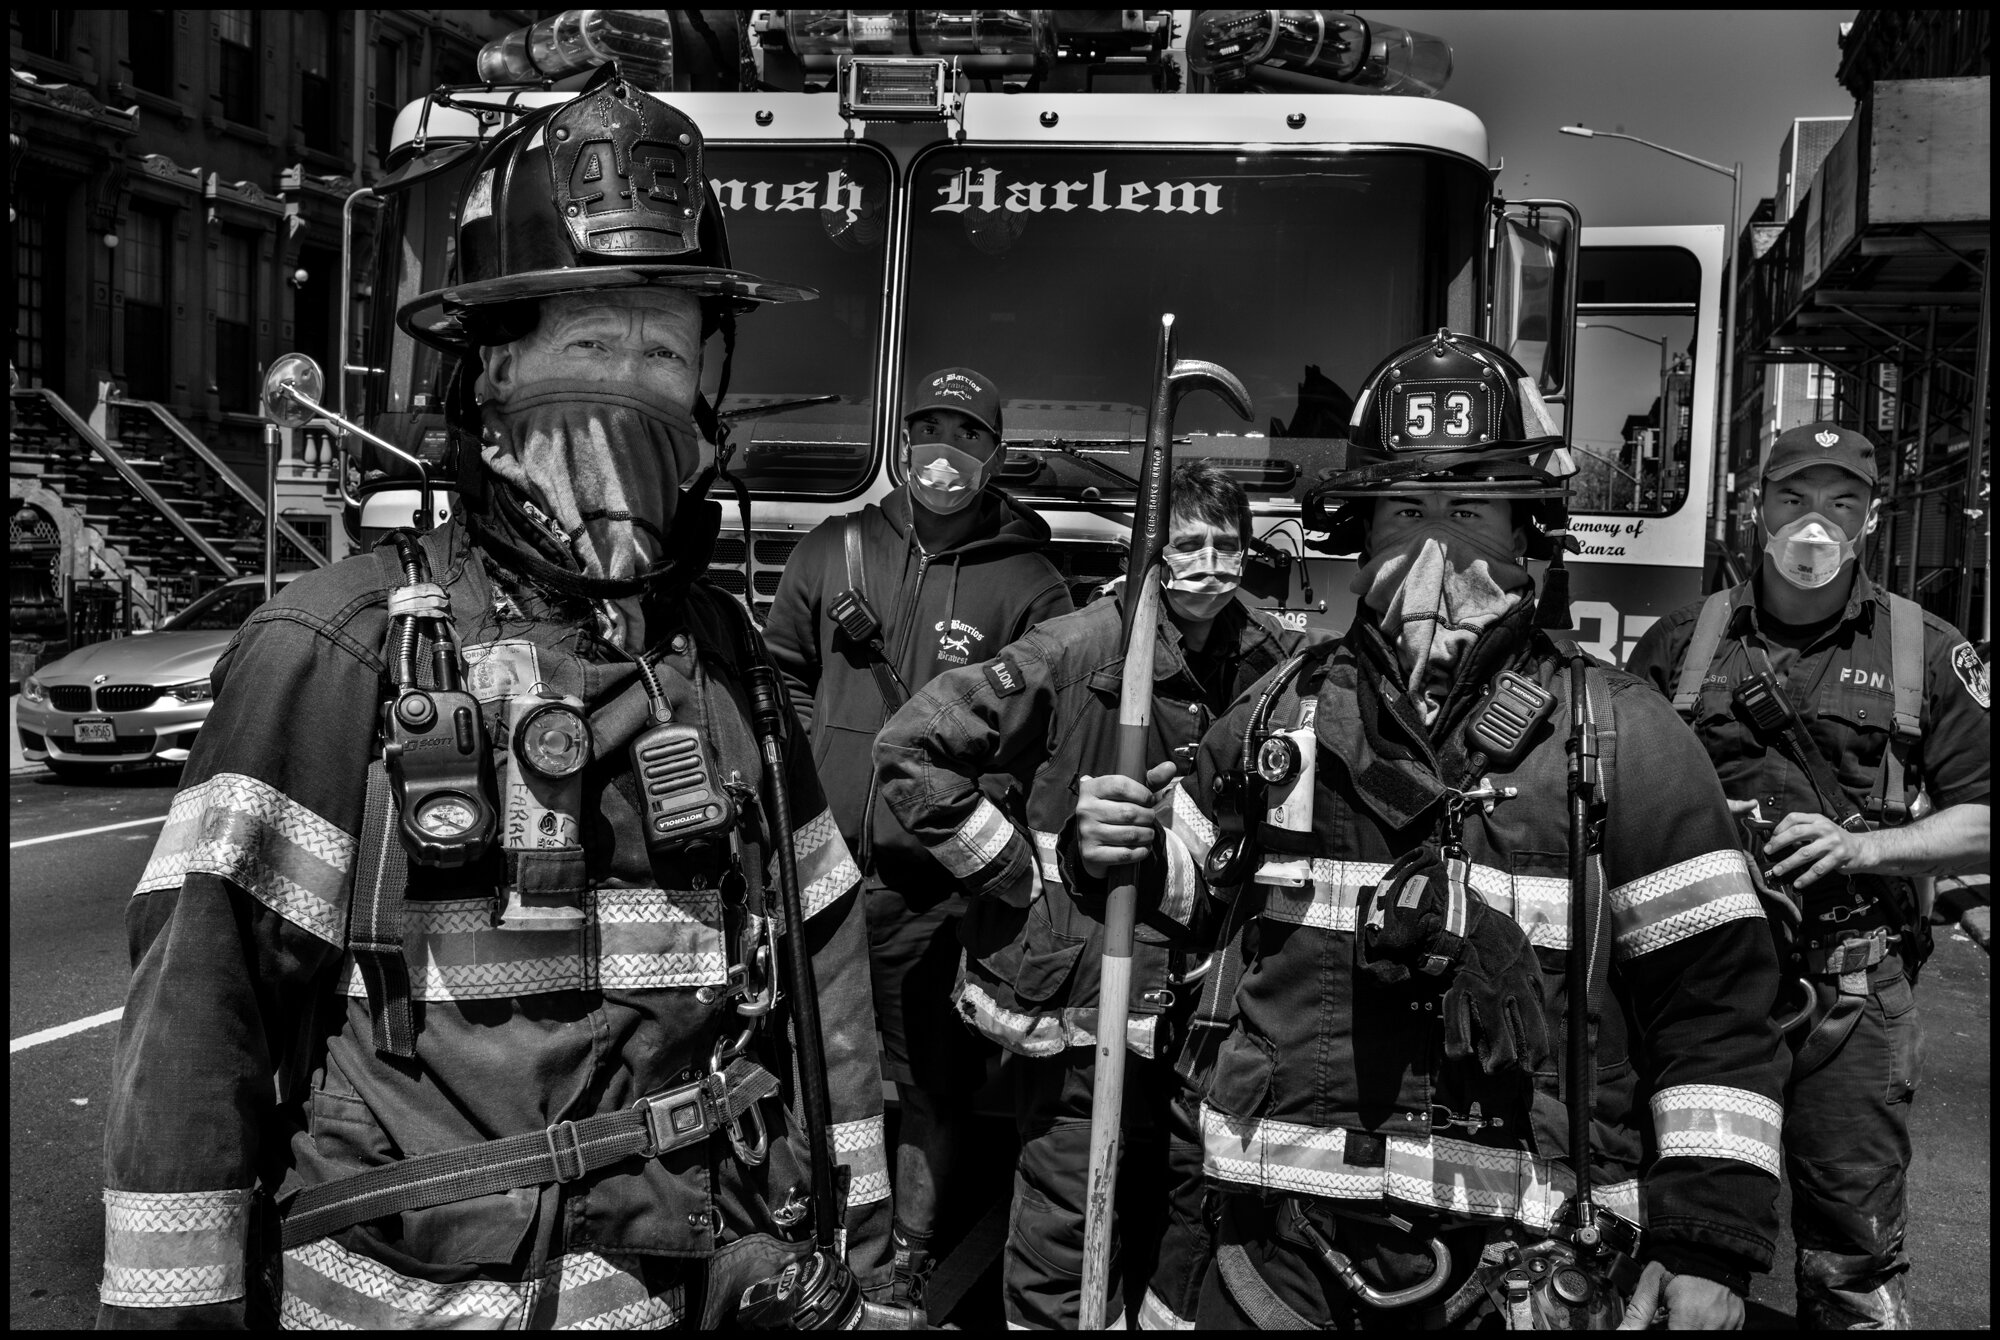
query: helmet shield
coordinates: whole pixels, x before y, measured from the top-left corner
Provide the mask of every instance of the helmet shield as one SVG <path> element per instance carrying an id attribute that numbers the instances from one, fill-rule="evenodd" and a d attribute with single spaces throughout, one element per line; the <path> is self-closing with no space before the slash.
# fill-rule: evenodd
<path id="1" fill-rule="evenodd" d="M 732 310 L 817 297 L 811 289 L 771 283 L 732 268 L 720 208 L 706 186 L 702 133 L 686 115 L 614 76 L 565 103 L 524 116 L 483 149 L 459 204 L 455 282 L 412 299 L 398 313 L 399 324 L 415 338 L 452 351 L 513 338 L 520 318 L 505 311 L 511 305 L 558 295 L 647 286 L 682 288 Z"/>
<path id="2" fill-rule="evenodd" d="M 1575 464 L 1532 378 L 1508 355 L 1482 340 L 1444 329 L 1395 351 L 1368 376 L 1358 397 L 1350 425 L 1347 467 L 1324 478 L 1308 492 L 1304 509 L 1307 529 L 1327 533 L 1327 542 L 1313 546 L 1332 553 L 1355 552 L 1361 544 L 1361 503 L 1380 495 L 1447 487 L 1455 494 L 1526 500 L 1547 506 L 1533 509 L 1539 523 L 1560 525 L 1567 478 Z"/>

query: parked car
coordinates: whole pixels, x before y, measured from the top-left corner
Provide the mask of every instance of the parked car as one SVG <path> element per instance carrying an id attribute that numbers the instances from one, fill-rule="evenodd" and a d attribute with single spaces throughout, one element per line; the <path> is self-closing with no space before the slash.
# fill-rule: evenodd
<path id="1" fill-rule="evenodd" d="M 38 669 L 21 684 L 16 724 L 24 757 L 31 762 L 44 762 L 60 778 L 75 781 L 97 780 L 118 765 L 183 762 L 212 705 L 211 672 L 237 630 L 264 601 L 264 577 L 239 577 L 197 599 L 155 631 L 90 644 Z M 287 583 L 297 574 L 279 574 L 278 582 Z"/>

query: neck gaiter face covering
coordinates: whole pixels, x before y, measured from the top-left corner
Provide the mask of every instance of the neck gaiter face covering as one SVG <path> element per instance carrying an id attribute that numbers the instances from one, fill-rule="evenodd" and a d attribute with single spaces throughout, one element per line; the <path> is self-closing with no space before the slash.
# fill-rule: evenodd
<path id="1" fill-rule="evenodd" d="M 663 559 L 681 482 L 694 476 L 700 460 L 700 435 L 687 409 L 641 389 L 586 380 L 562 379 L 537 383 L 508 402 L 485 406 L 481 456 L 488 468 L 512 485 L 552 522 L 579 571 L 592 578 L 624 580 L 644 575 Z"/>
<path id="2" fill-rule="evenodd" d="M 1384 634 L 1396 648 L 1407 675 L 1405 687 L 1430 721 L 1438 708 L 1427 690 L 1449 686 L 1454 666 L 1485 629 L 1523 601 L 1533 586 L 1529 573 L 1505 550 L 1495 548 L 1465 526 L 1446 521 L 1414 526 L 1385 549 L 1372 555 L 1349 585 L 1378 616 Z"/>

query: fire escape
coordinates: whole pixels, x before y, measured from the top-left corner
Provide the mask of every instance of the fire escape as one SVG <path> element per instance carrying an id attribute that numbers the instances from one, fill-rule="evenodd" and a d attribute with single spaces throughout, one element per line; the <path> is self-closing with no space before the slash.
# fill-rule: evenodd
<path id="1" fill-rule="evenodd" d="M 1747 365 L 1812 363 L 1832 374 L 1835 420 L 1865 432 L 1879 445 L 1883 527 L 1870 551 L 1871 576 L 1951 620 L 1974 639 L 1988 636 L 1990 553 L 1987 399 L 1990 317 L 1990 20 L 1986 11 L 1861 11 L 1842 41 L 1841 81 L 1860 106 L 1790 220 L 1761 257 L 1739 251 L 1739 355 Z M 1738 552 L 1753 554 L 1757 542 L 1745 513 L 1733 539 Z M 1756 436 L 1744 402 L 1738 401 L 1731 439 Z"/>

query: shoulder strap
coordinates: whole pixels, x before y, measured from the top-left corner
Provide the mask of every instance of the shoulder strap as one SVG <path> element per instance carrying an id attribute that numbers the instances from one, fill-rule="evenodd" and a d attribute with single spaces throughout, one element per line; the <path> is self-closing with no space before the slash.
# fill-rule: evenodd
<path id="1" fill-rule="evenodd" d="M 1925 679 L 1923 660 L 1924 620 L 1922 608 L 1906 598 L 1890 593 L 1888 598 L 1889 610 L 1895 733 L 1902 740 L 1913 741 L 1922 737 L 1921 714 Z"/>
<path id="2" fill-rule="evenodd" d="M 843 518 L 843 535 L 847 581 L 850 589 L 866 597 L 862 540 L 858 516 L 850 514 Z"/>
<path id="3" fill-rule="evenodd" d="M 890 661 L 878 631 L 865 640 L 857 638 L 870 661 L 870 667 L 888 715 L 894 715 L 908 699 L 909 693 Z M 860 598 L 863 607 L 867 605 L 862 538 L 858 514 L 847 514 L 842 520 L 846 572 L 849 593 Z"/>
<path id="4" fill-rule="evenodd" d="M 403 947 L 404 894 L 408 878 L 407 855 L 396 827 L 396 807 L 384 760 L 378 757 L 370 764 L 359 847 L 349 911 L 348 944 L 362 976 L 368 1000 L 375 1048 L 381 1053 L 407 1059 L 416 1055 L 416 1033 L 412 1017 L 410 977 Z"/>
<path id="5" fill-rule="evenodd" d="M 1726 588 L 1711 594 L 1706 600 L 1698 617 L 1693 635 L 1683 656 L 1672 702 L 1675 711 L 1685 720 L 1692 720 L 1699 698 L 1702 684 L 1714 660 L 1734 608 L 1734 590 Z"/>

